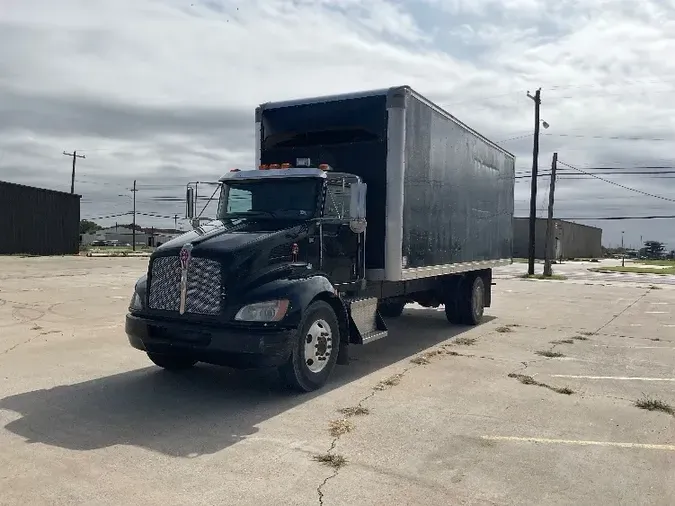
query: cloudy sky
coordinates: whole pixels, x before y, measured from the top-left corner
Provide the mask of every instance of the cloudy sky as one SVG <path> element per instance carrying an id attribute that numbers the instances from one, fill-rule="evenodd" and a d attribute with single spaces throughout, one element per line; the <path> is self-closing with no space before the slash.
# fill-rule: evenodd
<path id="1" fill-rule="evenodd" d="M 620 216 L 675 215 L 675 46 L 675 0 L 57 0 L 0 0 L 0 179 L 69 191 L 71 161 L 62 152 L 77 150 L 87 157 L 78 161 L 76 192 L 83 194 L 82 217 L 96 217 L 129 211 L 128 187 L 138 179 L 138 210 L 152 215 L 184 214 L 183 187 L 188 180 L 213 180 L 232 167 L 253 165 L 253 108 L 261 102 L 408 84 L 515 154 L 519 176 L 531 170 L 533 103 L 525 93 L 542 87 L 542 117 L 550 126 L 541 138 L 540 166 L 547 167 L 555 150 L 563 162 L 622 185 L 661 197 L 648 196 L 586 176 L 563 165 L 556 195 L 556 215 L 563 218 Z M 640 238 L 664 240 L 675 249 L 675 220 L 587 222 L 604 228 L 604 244 L 618 244 L 623 230 L 627 244 L 638 245 Z M 527 215 L 529 178 L 516 179 L 516 214 Z M 542 177 L 537 207 L 545 214 L 548 180 Z M 173 220 L 143 217 L 142 224 L 172 226 Z M 98 220 L 105 225 L 123 217 Z"/>

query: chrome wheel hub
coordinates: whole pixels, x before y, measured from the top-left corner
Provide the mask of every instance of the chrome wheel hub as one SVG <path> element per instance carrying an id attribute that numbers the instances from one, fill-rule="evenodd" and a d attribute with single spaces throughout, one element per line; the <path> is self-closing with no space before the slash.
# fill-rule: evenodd
<path id="1" fill-rule="evenodd" d="M 309 370 L 314 373 L 319 373 L 326 367 L 329 358 L 332 352 L 332 335 L 331 328 L 325 320 L 319 319 L 314 322 L 310 327 L 305 336 L 304 356 L 305 362 Z"/>

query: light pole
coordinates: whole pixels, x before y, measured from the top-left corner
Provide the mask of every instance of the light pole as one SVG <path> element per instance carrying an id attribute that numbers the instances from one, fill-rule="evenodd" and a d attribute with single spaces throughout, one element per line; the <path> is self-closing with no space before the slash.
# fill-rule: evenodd
<path id="1" fill-rule="evenodd" d="M 624 239 L 624 231 L 622 231 L 621 241 L 622 255 L 622 267 L 626 266 L 625 265 L 625 258 Z"/>

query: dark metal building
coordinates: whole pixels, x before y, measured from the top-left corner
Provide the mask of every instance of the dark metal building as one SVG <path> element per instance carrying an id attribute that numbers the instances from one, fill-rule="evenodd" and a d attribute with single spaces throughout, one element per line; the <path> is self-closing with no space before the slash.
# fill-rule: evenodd
<path id="1" fill-rule="evenodd" d="M 553 219 L 554 231 L 552 241 L 552 249 L 555 253 L 555 259 L 586 258 L 596 258 L 602 256 L 602 229 L 569 221 Z M 529 226 L 529 217 L 515 217 L 513 225 L 514 238 L 513 247 L 513 258 L 527 258 L 528 254 Z M 535 233 L 535 258 L 544 260 L 546 238 L 547 218 L 537 218 Z"/>
<path id="2" fill-rule="evenodd" d="M 23 254 L 46 255 L 78 254 L 79 247 L 80 195 L 0 181 L 0 254 Z"/>

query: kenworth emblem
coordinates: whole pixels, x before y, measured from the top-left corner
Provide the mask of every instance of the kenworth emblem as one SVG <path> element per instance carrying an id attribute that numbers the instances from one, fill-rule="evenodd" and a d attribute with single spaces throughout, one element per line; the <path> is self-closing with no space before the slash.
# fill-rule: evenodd
<path id="1" fill-rule="evenodd" d="M 186 306 L 188 270 L 191 258 L 191 253 L 193 246 L 191 243 L 186 243 L 179 252 L 179 257 L 181 268 L 180 293 L 180 304 L 179 311 L 181 315 L 185 313 Z"/>

